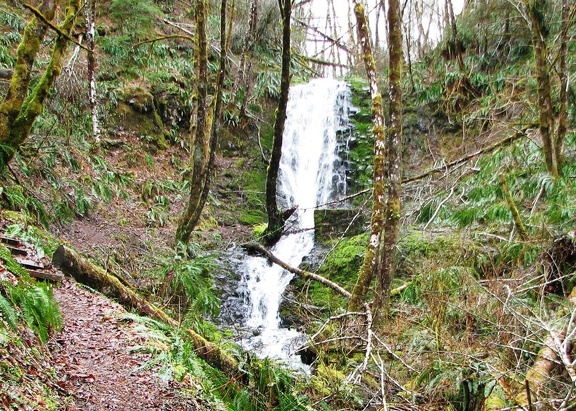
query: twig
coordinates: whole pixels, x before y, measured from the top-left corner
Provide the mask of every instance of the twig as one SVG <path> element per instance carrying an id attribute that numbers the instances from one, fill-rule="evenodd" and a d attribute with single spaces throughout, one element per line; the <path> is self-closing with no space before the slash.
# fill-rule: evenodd
<path id="1" fill-rule="evenodd" d="M 484 148 L 477 150 L 451 162 L 442 165 L 415 176 L 410 177 L 402 180 L 403 185 L 404 184 L 420 180 L 433 174 L 444 171 L 447 169 L 467 161 L 479 155 L 493 151 L 500 147 L 511 143 L 521 138 L 526 136 L 526 132 L 523 130 L 519 130 L 514 135 L 510 136 Z"/>
<path id="2" fill-rule="evenodd" d="M 355 369 L 346 379 L 345 382 L 348 383 L 354 381 L 354 383 L 358 383 L 359 379 L 366 369 L 367 369 L 368 361 L 371 356 L 373 343 L 372 344 L 373 336 L 372 325 L 373 321 L 372 314 L 368 303 L 365 303 L 364 306 L 366 318 L 366 330 L 367 334 L 366 339 L 366 348 L 363 362 L 358 366 Z"/>
<path id="3" fill-rule="evenodd" d="M 455 187 L 453 186 L 448 196 L 440 202 L 434 213 L 423 228 L 424 231 L 427 230 L 428 226 L 434 221 L 443 205 L 451 198 L 454 193 L 454 191 Z"/>

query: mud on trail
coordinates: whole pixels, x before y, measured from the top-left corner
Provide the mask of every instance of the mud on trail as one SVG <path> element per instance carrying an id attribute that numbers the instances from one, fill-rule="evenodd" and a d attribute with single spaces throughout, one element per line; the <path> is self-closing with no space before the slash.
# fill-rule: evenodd
<path id="1" fill-rule="evenodd" d="M 69 411 L 126 410 L 205 410 L 200 401 L 184 394 L 177 383 L 163 381 L 153 368 L 145 367 L 152 356 L 137 349 L 146 343 L 146 337 L 138 333 L 133 322 L 122 318 L 122 314 L 126 313 L 123 307 L 99 294 L 90 292 L 67 277 L 60 287 L 54 287 L 54 295 L 60 304 L 63 320 L 62 330 L 51 338 L 49 343 L 55 368 L 60 376 L 56 382 L 65 398 L 60 409 Z"/>

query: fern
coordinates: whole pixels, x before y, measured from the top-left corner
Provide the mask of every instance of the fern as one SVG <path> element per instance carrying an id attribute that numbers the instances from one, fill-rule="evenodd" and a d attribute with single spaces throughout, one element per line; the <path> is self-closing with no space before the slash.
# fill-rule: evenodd
<path id="1" fill-rule="evenodd" d="M 18 316 L 17 312 L 10 302 L 4 296 L 0 294 L 0 318 L 4 320 L 9 325 L 12 330 L 16 330 Z"/>
<path id="2" fill-rule="evenodd" d="M 46 342 L 51 331 L 60 329 L 62 322 L 62 318 L 57 303 L 54 299 L 51 290 L 48 286 L 39 284 L 26 287 L 13 287 L 8 290 L 9 295 L 14 305 L 17 305 L 20 309 L 28 326 L 34 330 L 42 342 Z"/>
<path id="3" fill-rule="evenodd" d="M 5 268 L 10 272 L 16 276 L 23 279 L 29 279 L 29 275 L 27 271 L 19 264 L 15 261 L 12 255 L 8 249 L 4 245 L 0 244 L 0 259 L 3 260 Z"/>

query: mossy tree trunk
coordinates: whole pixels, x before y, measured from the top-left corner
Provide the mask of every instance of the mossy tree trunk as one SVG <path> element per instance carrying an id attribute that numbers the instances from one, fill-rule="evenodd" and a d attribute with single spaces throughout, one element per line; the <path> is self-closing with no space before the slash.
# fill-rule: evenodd
<path id="1" fill-rule="evenodd" d="M 44 0 L 39 10 L 27 7 L 34 10 L 35 14 L 25 27 L 22 40 L 18 48 L 15 66 L 8 91 L 0 107 L 0 171 L 4 170 L 21 145 L 26 139 L 36 118 L 43 110 L 44 102 L 61 70 L 63 57 L 71 30 L 80 5 L 80 0 L 69 0 L 62 23 L 57 27 L 58 31 L 49 62 L 38 82 L 30 90 L 31 71 L 38 51 L 49 27 L 48 22 L 54 18 L 56 10 L 56 2 L 52 0 Z"/>
<path id="2" fill-rule="evenodd" d="M 399 0 L 389 0 L 388 5 L 389 55 L 389 77 L 390 119 L 386 136 L 386 161 L 385 178 L 387 189 L 387 196 L 384 225 L 383 230 L 384 234 L 379 268 L 375 300 L 373 309 L 374 323 L 380 322 L 388 308 L 391 288 L 395 268 L 394 264 L 399 233 L 401 210 L 401 196 L 402 188 L 401 184 L 402 172 L 401 164 L 402 140 L 402 70 L 403 62 L 401 6 Z"/>
<path id="3" fill-rule="evenodd" d="M 370 41 L 369 29 L 364 7 L 362 3 L 356 2 L 354 9 L 357 22 L 358 37 L 361 47 L 372 100 L 372 117 L 374 142 L 373 202 L 371 218 L 371 231 L 369 241 L 359 273 L 349 304 L 349 311 L 360 311 L 367 297 L 370 285 L 378 268 L 379 255 L 384 219 L 385 200 L 384 179 L 385 155 L 385 138 L 384 119 L 381 95 L 378 88 L 375 62 Z"/>
<path id="4" fill-rule="evenodd" d="M 274 126 L 274 135 L 272 151 L 267 171 L 266 186 L 266 206 L 268 221 L 268 226 L 264 234 L 265 242 L 269 245 L 276 243 L 281 236 L 284 225 L 286 219 L 284 215 L 279 209 L 277 203 L 277 182 L 282 152 L 282 146 L 286 117 L 290 82 L 291 38 L 291 16 L 292 0 L 279 0 L 282 17 L 283 32 L 282 41 L 282 61 L 281 84 L 280 96 Z"/>
<path id="5" fill-rule="evenodd" d="M 245 116 L 247 104 L 250 98 L 251 86 L 251 82 L 249 81 L 253 58 L 253 51 L 256 34 L 258 15 L 258 4 L 257 0 L 251 0 L 250 7 L 249 27 L 242 48 L 239 69 L 238 81 L 235 86 L 235 96 L 238 92 L 242 93 L 241 107 L 239 113 L 239 117 L 242 118 Z"/>
<path id="6" fill-rule="evenodd" d="M 526 0 L 528 14 L 530 21 L 536 68 L 536 78 L 538 86 L 539 126 L 539 130 L 541 135 L 546 166 L 549 173 L 555 177 L 559 177 L 558 158 L 553 142 L 554 124 L 554 119 L 551 89 L 550 68 L 547 61 L 548 57 L 548 50 L 546 42 L 549 32 L 544 19 L 547 0 Z"/>
<path id="7" fill-rule="evenodd" d="M 207 10 L 206 0 L 197 0 L 195 12 L 196 24 L 196 41 L 197 83 L 197 96 L 196 121 L 191 127 L 193 131 L 190 148 L 191 154 L 189 173 L 190 192 L 186 208 L 180 219 L 176 234 L 176 242 L 185 244 L 189 242 L 192 231 L 197 225 L 206 202 L 210 187 L 211 176 L 214 163 L 217 144 L 217 122 L 221 105 L 222 88 L 224 83 L 226 56 L 226 0 L 222 0 L 221 9 L 221 43 L 220 66 L 218 78 L 216 95 L 209 107 L 208 104 L 208 48 L 206 28 Z"/>

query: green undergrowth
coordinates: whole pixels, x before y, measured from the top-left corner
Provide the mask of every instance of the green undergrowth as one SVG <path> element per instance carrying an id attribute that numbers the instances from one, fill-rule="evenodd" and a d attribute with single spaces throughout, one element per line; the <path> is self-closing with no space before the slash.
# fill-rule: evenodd
<path id="1" fill-rule="evenodd" d="M 14 260 L 9 250 L 4 245 L 0 245 L 0 403 L 9 405 L 14 409 L 37 409 L 54 410 L 58 409 L 56 394 L 50 381 L 55 377 L 55 372 L 45 360 L 48 355 L 44 345 L 52 333 L 60 329 L 62 321 L 58 305 L 53 296 L 51 285 L 31 279 L 27 271 Z M 16 236 L 18 229 L 11 225 L 6 232 L 10 235 Z M 33 238 L 29 233 L 18 237 Z M 30 375 L 37 375 L 41 378 L 29 378 Z M 37 247 L 37 253 L 42 253 L 41 249 Z"/>
<path id="2" fill-rule="evenodd" d="M 573 227 L 576 210 L 576 186 L 574 179 L 576 168 L 574 160 L 576 147 L 576 134 L 570 134 L 566 142 L 566 157 L 561 177 L 555 180 L 546 170 L 541 149 L 530 140 L 526 139 L 501 149 L 491 155 L 480 157 L 469 173 L 459 184 L 454 186 L 452 196 L 448 191 L 441 192 L 424 204 L 417 219 L 418 223 L 429 223 L 433 226 L 449 225 L 454 227 L 474 229 L 481 233 L 507 238 L 511 235 L 517 234 L 512 221 L 510 209 L 503 194 L 498 177 L 500 173 L 504 176 L 530 237 L 536 239 L 544 239 L 568 231 Z M 451 197 L 440 207 L 440 202 L 447 197 Z M 433 220 L 434 212 L 440 209 Z"/>
<path id="3" fill-rule="evenodd" d="M 246 354 L 242 355 L 241 370 L 245 375 L 236 380 L 211 367 L 196 355 L 194 345 L 179 331 L 154 320 L 130 314 L 124 314 L 123 317 L 137 324 L 136 330 L 145 339 L 145 343 L 132 349 L 151 354 L 151 359 L 142 367 L 155 369 L 165 381 L 176 380 L 186 394 L 194 398 L 202 398 L 209 410 L 256 411 L 270 409 L 290 411 L 308 410 L 312 409 L 300 383 L 301 378 L 270 360 L 258 360 Z"/>
<path id="4" fill-rule="evenodd" d="M 351 139 L 348 144 L 349 148 L 348 159 L 351 165 L 350 176 L 350 184 L 349 191 L 353 193 L 370 187 L 373 179 L 373 155 L 374 157 L 373 137 L 371 131 L 372 126 L 371 103 L 370 94 L 368 88 L 368 84 L 364 79 L 356 77 L 347 78 L 351 91 L 352 105 L 360 111 L 349 118 L 353 127 Z M 355 204 L 360 204 L 361 198 L 354 198 Z"/>

